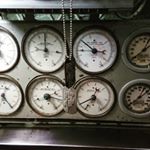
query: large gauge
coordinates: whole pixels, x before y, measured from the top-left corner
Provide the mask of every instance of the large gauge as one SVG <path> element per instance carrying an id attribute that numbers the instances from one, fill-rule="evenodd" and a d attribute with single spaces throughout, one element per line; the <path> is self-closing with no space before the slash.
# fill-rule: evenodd
<path id="1" fill-rule="evenodd" d="M 150 116 L 150 80 L 144 79 L 137 79 L 129 82 L 125 85 L 124 86 L 121 90 L 119 94 L 119 104 L 122 111 L 131 116 L 136 117 L 143 117 Z"/>
<path id="2" fill-rule="evenodd" d="M 149 28 L 146 28 L 138 30 L 130 35 L 124 43 L 123 46 L 122 53 L 122 57 L 124 62 L 128 67 L 134 71 L 139 72 L 150 72 L 150 30 Z"/>
<path id="3" fill-rule="evenodd" d="M 0 28 L 0 72 L 4 72 L 9 70 L 13 68 L 16 63 L 18 62 L 19 56 L 19 47 L 16 39 L 15 38 L 10 32 L 3 28 Z"/>
<path id="4" fill-rule="evenodd" d="M 43 116 L 51 116 L 55 115 L 59 113 L 63 110 L 63 103 L 64 99 L 63 92 L 63 85 L 61 81 L 56 78 L 52 76 L 41 76 L 34 78 L 29 84 L 27 87 L 26 93 L 29 105 L 33 108 L 34 111 Z"/>
<path id="5" fill-rule="evenodd" d="M 23 41 L 23 52 L 25 59 L 30 66 L 34 69 L 40 72 L 46 73 L 53 72 L 57 70 L 62 66 L 65 61 L 66 51 L 65 53 L 64 47 L 64 43 L 62 38 L 60 34 L 54 29 L 50 27 L 46 26 L 41 26 L 31 30 L 28 32 Z"/>
<path id="6" fill-rule="evenodd" d="M 87 77 L 82 79 L 76 84 L 77 96 L 76 94 L 77 100 L 77 106 L 81 113 L 88 117 L 99 117 L 104 115 L 109 112 L 112 107 L 114 103 L 115 97 L 113 88 L 108 81 L 103 80 L 105 79 L 94 77 Z"/>
<path id="7" fill-rule="evenodd" d="M 17 111 L 20 107 L 22 103 L 23 99 L 23 95 L 20 85 L 16 82 L 18 81 L 16 81 L 10 77 L 6 76 L 2 76 L 1 74 L 0 79 L 0 115 L 9 115 Z"/>
<path id="8" fill-rule="evenodd" d="M 88 29 L 88 30 L 81 32 L 81 34 L 75 39 L 73 49 L 73 54 L 75 58 L 77 64 L 80 68 L 86 72 L 91 73 L 99 73 L 104 71 L 110 68 L 113 64 L 116 58 L 117 54 L 117 47 L 116 43 L 114 39 L 107 31 L 99 29 Z"/>

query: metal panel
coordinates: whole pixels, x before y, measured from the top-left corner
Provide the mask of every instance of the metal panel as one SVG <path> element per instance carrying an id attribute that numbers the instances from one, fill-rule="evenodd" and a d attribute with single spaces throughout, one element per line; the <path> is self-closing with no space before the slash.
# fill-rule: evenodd
<path id="1" fill-rule="evenodd" d="M 0 9 L 60 9 L 61 7 L 61 0 L 29 0 L 6 0 L 0 3 Z M 132 8 L 133 6 L 133 0 L 74 0 L 73 3 L 73 8 L 76 9 L 108 9 L 106 8 L 115 9 L 119 8 L 123 9 L 128 8 Z M 69 8 L 69 0 L 65 0 L 65 8 Z"/>
<path id="2" fill-rule="evenodd" d="M 133 32 L 143 27 L 150 27 L 150 21 L 145 21 L 121 21 L 115 22 L 117 21 L 101 22 L 73 22 L 73 37 L 82 29 L 86 27 L 95 25 L 99 26 L 99 28 L 103 27 L 111 31 L 115 36 L 118 41 L 118 55 L 117 61 L 113 67 L 107 71 L 98 75 L 99 76 L 104 78 L 108 80 L 113 84 L 116 91 L 117 95 L 122 87 L 128 82 L 134 79 L 143 78 L 150 79 L 150 73 L 144 74 L 146 73 L 138 73 L 134 72 L 129 69 L 124 65 L 122 60 L 120 50 L 121 52 L 121 47 L 125 39 Z M 83 122 L 86 124 L 90 122 L 94 124 L 104 122 L 114 122 L 114 124 L 118 124 L 115 122 L 127 122 L 127 123 L 131 122 L 138 125 L 143 124 L 150 123 L 149 117 L 141 119 L 134 118 L 127 115 L 122 112 L 119 107 L 118 103 L 118 99 L 116 97 L 116 102 L 112 110 L 106 115 L 102 117 L 96 118 L 88 118 L 84 116 L 78 111 L 74 114 L 70 114 L 65 112 L 63 112 L 53 117 L 44 117 L 37 114 L 31 109 L 27 103 L 25 98 L 24 104 L 21 110 L 13 115 L 9 116 L 0 116 L 0 122 L 10 123 L 10 118 L 12 123 L 18 123 L 23 122 L 25 123 L 30 120 L 33 125 L 46 122 L 46 123 L 53 124 L 53 122 L 57 122 L 58 124 L 62 124 L 64 120 L 65 123 L 76 122 L 78 121 Z M 46 24 L 51 26 L 62 32 L 62 24 L 59 22 L 8 22 L 0 21 L 0 25 L 6 28 L 12 32 L 18 41 L 21 47 L 21 42 L 24 35 L 31 28 L 39 25 Z M 21 85 L 23 90 L 25 94 L 25 89 L 30 80 L 37 76 L 41 74 L 35 71 L 26 63 L 22 57 L 21 57 L 19 62 L 15 68 L 9 72 L 4 73 L 11 76 L 17 80 Z M 51 74 L 58 77 L 64 81 L 64 66 L 58 71 Z M 88 75 L 78 68 L 76 66 L 76 82 L 82 77 Z M 67 29 L 69 29 L 69 23 L 66 23 Z M 67 35 L 69 35 L 69 30 L 67 30 Z M 126 76 L 126 72 L 128 72 L 128 76 Z M 25 74 L 22 72 L 28 72 Z M 120 72 L 122 73 L 120 76 Z"/>

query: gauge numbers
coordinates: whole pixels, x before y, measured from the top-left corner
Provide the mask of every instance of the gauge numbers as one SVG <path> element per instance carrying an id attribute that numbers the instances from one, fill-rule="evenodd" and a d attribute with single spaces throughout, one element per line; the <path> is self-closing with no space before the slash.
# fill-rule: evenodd
<path id="1" fill-rule="evenodd" d="M 8 31 L 4 29 L 0 28 L 0 72 L 4 72 L 9 70 L 12 69 L 17 62 L 19 57 L 19 53 L 18 44 L 14 36 Z"/>
<path id="2" fill-rule="evenodd" d="M 134 71 L 141 72 L 149 72 L 150 70 L 150 29 L 142 29 L 138 31 L 137 31 L 129 36 L 127 40 L 125 42 L 123 46 L 123 53 L 122 51 L 123 60 L 128 67 Z"/>
<path id="3" fill-rule="evenodd" d="M 80 68 L 89 73 L 97 73 L 102 72 L 110 68 L 113 64 L 116 58 L 117 54 L 117 46 L 115 41 L 113 37 L 107 32 L 103 30 L 97 29 L 90 29 L 80 34 L 76 39 L 74 43 L 73 49 L 73 53 L 77 64 Z"/>
<path id="4" fill-rule="evenodd" d="M 80 111 L 85 115 L 88 117 L 99 117 L 104 115 L 109 112 L 112 107 L 112 106 L 114 103 L 114 92 L 112 88 L 104 79 L 98 78 L 92 78 L 89 77 L 85 78 L 77 84 L 76 91 L 77 89 L 77 106 Z"/>
<path id="5" fill-rule="evenodd" d="M 22 92 L 22 91 L 19 84 L 13 79 L 7 76 L 0 76 L 0 115 L 9 115 L 17 111 L 19 108 L 22 102 L 23 97 Z"/>
<path id="6" fill-rule="evenodd" d="M 139 79 L 131 81 L 124 86 L 120 92 L 119 97 L 119 103 L 122 110 L 129 115 L 133 116 L 134 117 L 143 117 L 150 116 L 150 80 L 144 79 Z"/>
<path id="7" fill-rule="evenodd" d="M 24 53 L 24 55 L 25 59 L 30 66 L 34 69 L 40 72 L 46 73 L 51 72 L 53 72 L 60 68 L 63 64 L 65 60 L 65 57 L 66 53 L 64 49 L 64 43 L 59 33 L 53 29 L 49 27 L 38 27 L 40 28 L 36 28 L 29 32 L 27 36 L 26 35 L 23 43 Z"/>
<path id="8" fill-rule="evenodd" d="M 27 93 L 27 97 L 29 104 L 33 109 L 33 110 L 41 115 L 46 116 L 51 116 L 55 115 L 59 113 L 63 110 L 63 102 L 64 98 L 63 93 L 63 86 L 61 82 L 57 79 L 55 77 L 47 76 L 41 76 L 37 77 L 30 82 L 27 88 L 26 95 Z"/>

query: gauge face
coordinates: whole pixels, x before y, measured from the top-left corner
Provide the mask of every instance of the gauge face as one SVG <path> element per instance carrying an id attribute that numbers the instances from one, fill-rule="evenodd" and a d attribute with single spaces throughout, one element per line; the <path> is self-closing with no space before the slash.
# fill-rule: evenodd
<path id="1" fill-rule="evenodd" d="M 47 116 L 51 116 L 55 115 L 59 113 L 63 110 L 63 102 L 64 98 L 63 93 L 63 86 L 61 82 L 57 79 L 53 77 L 49 76 L 41 76 L 32 80 L 29 84 L 27 88 L 26 95 L 27 93 L 27 98 L 30 105 L 34 110 L 36 112 L 40 114 L 40 115 Z"/>
<path id="2" fill-rule="evenodd" d="M 10 78 L 6 76 L 0 76 L 0 115 L 9 115 L 17 111 L 19 108 L 22 102 L 22 96 L 23 98 L 22 91 L 19 85 L 15 80 Z"/>
<path id="3" fill-rule="evenodd" d="M 115 41 L 113 37 L 107 32 L 103 30 L 95 29 L 90 29 L 80 34 L 76 39 L 74 43 L 73 49 L 73 53 L 77 64 L 80 68 L 87 72 L 92 73 L 97 73 L 102 72 L 110 68 L 113 64 L 116 58 L 117 54 L 117 46 Z"/>
<path id="4" fill-rule="evenodd" d="M 4 72 L 9 70 L 13 68 L 13 66 L 17 63 L 19 56 L 19 51 L 17 42 L 13 35 L 4 29 L 5 30 L 1 29 L 0 30 L 0 72 Z"/>
<path id="5" fill-rule="evenodd" d="M 111 109 L 114 102 L 114 92 L 112 88 L 107 82 L 102 79 L 96 78 L 86 78 L 79 82 L 79 83 L 76 88 L 77 90 L 77 106 L 80 111 L 88 117 L 97 117 L 105 115 Z"/>
<path id="6" fill-rule="evenodd" d="M 125 42 L 123 46 L 123 58 L 124 62 L 128 67 L 134 71 L 141 72 L 149 72 L 150 70 L 150 32 L 148 33 L 144 31 L 147 29 L 143 30 L 137 31 L 128 37 L 128 38 Z"/>
<path id="7" fill-rule="evenodd" d="M 63 64 L 65 60 L 65 57 L 66 53 L 64 49 L 64 43 L 60 35 L 54 30 L 50 28 L 46 27 L 40 27 L 33 30 L 26 36 L 24 41 L 23 43 L 24 51 L 24 55 L 25 59 L 30 66 L 34 69 L 40 72 L 44 72 L 46 73 L 55 71 L 60 68 Z"/>
<path id="8" fill-rule="evenodd" d="M 119 97 L 119 103 L 122 110 L 129 115 L 130 115 L 134 117 L 147 117 L 145 116 L 150 115 L 150 80 L 142 79 L 137 79 L 139 80 L 135 80 L 131 81 L 124 86 L 120 92 Z"/>

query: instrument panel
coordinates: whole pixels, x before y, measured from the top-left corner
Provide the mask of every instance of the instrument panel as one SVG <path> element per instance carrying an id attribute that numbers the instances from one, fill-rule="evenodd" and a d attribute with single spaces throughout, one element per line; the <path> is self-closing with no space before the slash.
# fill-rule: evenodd
<path id="1" fill-rule="evenodd" d="M 149 36 L 150 32 L 149 28 L 150 22 L 146 20 L 143 26 L 143 22 L 137 21 L 129 21 L 126 23 L 122 21 L 114 22 L 113 21 L 97 23 L 87 22 L 73 22 L 73 56 L 75 60 L 75 81 L 73 87 L 75 92 L 71 93 L 71 95 L 66 95 L 69 97 L 67 103 L 70 110 L 73 102 L 77 108 L 74 113 L 69 113 L 64 109 L 66 102 L 65 91 L 64 91 L 66 83 L 65 77 L 66 73 L 65 65 L 66 53 L 64 49 L 64 46 L 62 30 L 62 22 L 53 22 L 49 23 L 37 22 L 13 22 L 1 21 L 0 24 L 1 28 L 0 33 L 0 62 L 2 61 L 4 65 L 0 71 L 0 92 L 1 96 L 0 103 L 0 120 L 2 123 L 5 119 L 19 121 L 30 119 L 36 120 L 40 119 L 41 122 L 49 122 L 54 119 L 59 121 L 61 119 L 69 121 L 70 120 L 87 121 L 130 122 L 150 123 L 150 111 L 149 107 L 150 89 L 150 74 L 149 70 L 150 64 L 150 40 Z M 6 61 L 11 61 L 9 66 Z M 65 25 L 69 27 L 69 22 Z"/>

